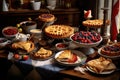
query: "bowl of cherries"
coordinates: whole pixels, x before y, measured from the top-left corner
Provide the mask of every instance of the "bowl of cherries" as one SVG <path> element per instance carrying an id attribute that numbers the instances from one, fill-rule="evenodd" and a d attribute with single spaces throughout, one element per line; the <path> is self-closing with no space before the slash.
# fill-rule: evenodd
<path id="1" fill-rule="evenodd" d="M 56 43 L 55 46 L 57 50 L 63 50 L 68 49 L 69 45 L 68 43 L 58 42 L 60 43 Z"/>
<path id="2" fill-rule="evenodd" d="M 19 32 L 18 33 L 18 28 L 17 27 L 9 26 L 4 28 L 3 28 L 2 32 L 3 36 L 5 36 L 7 38 L 15 38 L 15 37 Z"/>
<path id="3" fill-rule="evenodd" d="M 81 32 L 77 32 L 70 36 L 70 39 L 76 44 L 81 47 L 94 47 L 99 45 L 102 40 L 102 38 L 99 33 L 98 33 L 94 31 L 88 32 L 90 31 L 79 31 Z"/>

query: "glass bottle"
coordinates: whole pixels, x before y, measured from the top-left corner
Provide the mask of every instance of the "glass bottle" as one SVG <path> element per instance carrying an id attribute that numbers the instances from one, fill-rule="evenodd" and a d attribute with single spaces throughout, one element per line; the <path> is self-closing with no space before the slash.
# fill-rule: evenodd
<path id="1" fill-rule="evenodd" d="M 119 33 L 117 35 L 117 42 L 120 42 L 120 30 L 119 28 Z"/>

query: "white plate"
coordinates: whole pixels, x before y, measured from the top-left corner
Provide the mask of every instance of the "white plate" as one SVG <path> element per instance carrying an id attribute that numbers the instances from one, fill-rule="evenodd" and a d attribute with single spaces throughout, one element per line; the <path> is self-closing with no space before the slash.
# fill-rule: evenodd
<path id="1" fill-rule="evenodd" d="M 57 62 L 62 65 L 67 66 L 76 66 L 82 64 L 84 64 L 87 58 L 88 57 L 81 52 L 76 50 L 70 50 L 77 55 L 78 60 L 74 63 L 62 62 L 56 59 L 63 51 L 57 52 L 59 53 L 56 53 L 55 57 L 54 57 Z"/>
<path id="2" fill-rule="evenodd" d="M 111 59 L 120 57 L 120 55 L 118 56 L 108 56 L 101 53 L 102 46 L 99 50 L 98 48 L 98 54 L 102 56 L 107 58 L 111 58 Z"/>
<path id="3" fill-rule="evenodd" d="M 102 73 L 97 73 L 91 69 L 87 66 L 86 65 L 86 69 L 91 72 L 97 74 L 110 74 L 114 72 L 115 70 L 108 71 L 100 72 Z"/>
<path id="4" fill-rule="evenodd" d="M 102 36 L 100 40 L 100 41 L 93 43 L 81 43 L 73 40 L 72 37 L 73 35 L 74 37 L 74 34 L 70 36 L 70 40 L 74 42 L 77 46 L 84 47 L 94 47 L 99 45 L 103 39 Z"/>

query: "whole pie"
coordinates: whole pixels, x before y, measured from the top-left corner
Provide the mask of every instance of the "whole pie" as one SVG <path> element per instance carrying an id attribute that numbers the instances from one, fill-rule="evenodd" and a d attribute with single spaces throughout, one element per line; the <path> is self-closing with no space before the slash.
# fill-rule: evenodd
<path id="1" fill-rule="evenodd" d="M 46 22 L 50 22 L 55 20 L 55 16 L 53 14 L 49 14 L 45 13 L 47 14 L 41 14 L 39 17 L 40 20 Z"/>
<path id="2" fill-rule="evenodd" d="M 108 45 L 101 48 L 101 54 L 109 56 L 119 56 L 120 54 L 120 43 L 117 43 L 113 45 Z"/>
<path id="3" fill-rule="evenodd" d="M 83 21 L 83 25 L 89 27 L 101 27 L 103 24 L 103 20 L 97 19 L 95 20 L 89 20 Z"/>
<path id="4" fill-rule="evenodd" d="M 62 25 L 51 25 L 47 27 L 46 26 L 45 31 L 46 35 L 53 38 L 64 38 L 68 37 L 72 34 L 74 33 L 74 28 L 70 27 L 72 26 Z"/>

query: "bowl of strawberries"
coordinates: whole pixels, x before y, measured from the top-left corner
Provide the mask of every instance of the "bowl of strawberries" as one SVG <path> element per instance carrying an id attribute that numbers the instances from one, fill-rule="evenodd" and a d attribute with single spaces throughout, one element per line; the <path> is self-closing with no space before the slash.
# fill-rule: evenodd
<path id="1" fill-rule="evenodd" d="M 70 36 L 70 40 L 72 41 L 77 45 L 81 47 L 93 47 L 97 46 L 101 43 L 102 39 L 101 35 L 98 33 L 94 31 L 88 32 L 90 31 L 79 31 L 81 32 L 77 32 Z"/>

